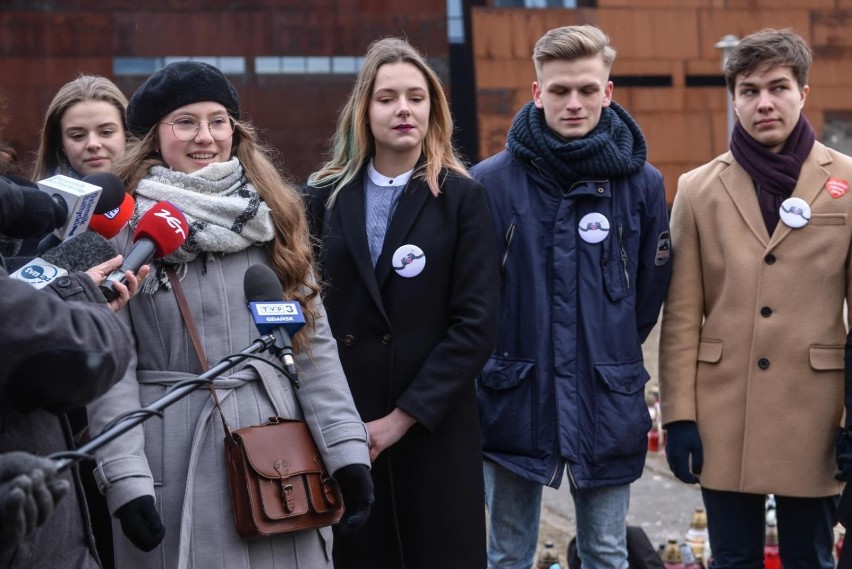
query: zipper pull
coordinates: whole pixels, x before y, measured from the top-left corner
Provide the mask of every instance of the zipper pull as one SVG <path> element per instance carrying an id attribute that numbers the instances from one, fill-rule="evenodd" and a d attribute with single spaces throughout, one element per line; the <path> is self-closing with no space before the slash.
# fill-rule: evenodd
<path id="1" fill-rule="evenodd" d="M 623 226 L 619 226 L 619 233 L 620 255 L 623 267 L 627 288 L 630 289 L 630 279 L 628 269 L 628 257 L 626 251 L 624 247 L 623 236 Z"/>

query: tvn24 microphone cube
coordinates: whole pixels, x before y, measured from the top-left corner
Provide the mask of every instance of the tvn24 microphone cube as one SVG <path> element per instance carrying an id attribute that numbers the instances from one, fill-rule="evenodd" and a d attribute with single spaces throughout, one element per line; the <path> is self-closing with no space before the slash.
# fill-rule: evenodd
<path id="1" fill-rule="evenodd" d="M 57 175 L 37 182 L 40 189 L 50 195 L 60 197 L 66 205 L 68 213 L 68 219 L 65 225 L 55 230 L 52 234 L 63 240 L 82 232 L 86 230 L 99 200 L 102 188 L 89 183 L 62 175 Z"/>
<path id="2" fill-rule="evenodd" d="M 10 275 L 10 278 L 28 283 L 36 289 L 44 288 L 54 281 L 69 274 L 68 271 L 41 258 L 35 258 Z"/>

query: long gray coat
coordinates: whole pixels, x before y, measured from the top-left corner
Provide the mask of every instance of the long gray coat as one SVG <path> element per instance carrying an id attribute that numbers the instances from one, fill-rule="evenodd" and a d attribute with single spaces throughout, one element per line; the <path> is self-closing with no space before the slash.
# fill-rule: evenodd
<path id="1" fill-rule="evenodd" d="M 139 427 L 104 448 L 99 454 L 96 475 L 112 512 L 133 498 L 153 494 L 167 531 L 164 542 L 150 553 L 142 553 L 125 538 L 118 524 L 114 524 L 117 566 L 126 569 L 144 567 L 215 569 L 331 568 L 331 528 L 247 541 L 236 535 L 223 458 L 223 429 L 208 389 L 199 389 L 166 410 L 164 419 L 153 418 L 144 423 L 144 435 Z M 354 407 L 322 306 L 318 306 L 321 315 L 311 339 L 311 357 L 302 354 L 295 357 L 302 387 L 294 393 L 285 379 L 266 363 L 250 361 L 216 380 L 217 391 L 232 429 L 265 422 L 270 415 L 306 418 L 330 473 L 352 462 L 369 465 L 366 430 Z M 129 303 L 127 313 L 136 339 L 138 360 L 133 362 L 123 380 L 89 408 L 89 419 L 95 433 L 116 415 L 161 398 L 170 384 L 202 372 L 172 291 L 159 290 L 155 295 L 139 294 Z M 249 265 L 268 262 L 265 248 L 253 247 L 241 252 L 193 261 L 181 283 L 211 366 L 224 356 L 242 350 L 259 337 L 246 306 L 242 280 Z"/>

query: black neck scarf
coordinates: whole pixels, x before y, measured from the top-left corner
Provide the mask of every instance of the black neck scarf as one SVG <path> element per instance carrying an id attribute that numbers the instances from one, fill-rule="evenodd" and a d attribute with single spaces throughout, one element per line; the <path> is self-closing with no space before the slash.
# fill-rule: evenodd
<path id="1" fill-rule="evenodd" d="M 547 127 L 543 112 L 531 101 L 517 113 L 507 137 L 507 149 L 516 157 L 530 160 L 541 159 L 562 188 L 567 188 L 575 182 L 586 179 L 606 179 L 625 176 L 640 171 L 646 159 L 646 143 L 639 127 L 628 113 L 613 101 L 609 107 L 603 108 L 599 122 L 594 129 L 581 138 L 566 140 Z"/>
<path id="2" fill-rule="evenodd" d="M 796 185 L 803 163 L 810 153 L 815 141 L 815 132 L 805 116 L 801 114 L 799 120 L 787 139 L 781 151 L 777 153 L 771 151 L 748 134 L 739 122 L 735 124 L 729 148 L 737 162 L 750 176 L 756 184 L 758 200 L 763 218 L 768 231 L 771 237 L 780 218 L 779 208 L 784 200 L 790 197 Z"/>

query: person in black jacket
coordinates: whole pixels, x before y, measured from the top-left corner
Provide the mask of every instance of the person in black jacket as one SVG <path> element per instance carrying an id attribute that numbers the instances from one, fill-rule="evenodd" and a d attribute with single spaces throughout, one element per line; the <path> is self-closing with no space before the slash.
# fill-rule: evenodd
<path id="1" fill-rule="evenodd" d="M 107 390 L 121 377 L 130 360 L 131 337 L 126 327 L 114 314 L 136 290 L 137 276 L 130 274 L 117 302 L 108 305 L 97 285 L 120 264 L 121 256 L 90 269 L 61 278 L 42 290 L 33 289 L 29 284 L 9 278 L 2 255 L 0 259 L 0 351 L 0 459 L 0 567 L 38 567 L 99 568 L 76 471 L 71 469 L 57 474 L 54 462 L 42 457 L 72 448 L 64 411 L 83 404 Z M 64 213 L 47 194 L 26 185 L 24 180 L 0 177 L 0 238 L 11 239 L 40 236 L 64 223 Z M 137 274 L 143 278 L 147 268 Z"/>
<path id="2" fill-rule="evenodd" d="M 481 465 L 481 436 L 475 398 L 475 378 L 493 348 L 496 328 L 498 275 L 496 251 L 482 185 L 472 180 L 451 145 L 452 122 L 440 81 L 415 48 L 402 39 L 387 38 L 371 44 L 351 97 L 340 115 L 332 159 L 310 178 L 309 220 L 324 249 L 318 255 L 326 283 L 325 302 L 343 367 L 358 410 L 370 433 L 376 500 L 370 518 L 358 533 L 334 536 L 334 562 L 337 569 L 459 569 L 485 566 L 484 492 Z"/>

